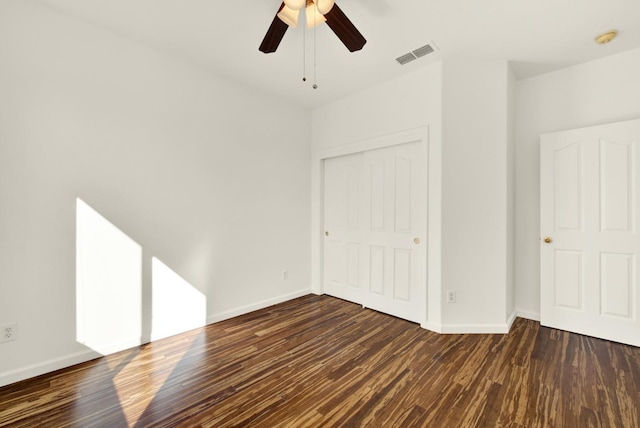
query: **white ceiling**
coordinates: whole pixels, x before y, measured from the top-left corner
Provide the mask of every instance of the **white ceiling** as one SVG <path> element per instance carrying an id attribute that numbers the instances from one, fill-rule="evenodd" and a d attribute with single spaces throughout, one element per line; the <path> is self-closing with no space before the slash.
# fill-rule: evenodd
<path id="1" fill-rule="evenodd" d="M 276 94 L 303 107 L 313 108 L 424 66 L 438 60 L 456 57 L 509 60 L 518 78 L 524 78 L 631 49 L 640 47 L 640 0 L 337 0 L 337 3 L 368 41 L 362 52 L 350 53 L 325 24 L 315 31 L 316 43 L 317 90 L 312 90 L 314 56 L 313 51 L 314 30 L 306 31 L 308 83 L 302 83 L 303 53 L 303 30 L 290 28 L 276 53 L 265 55 L 257 50 L 282 0 L 39 0 L 43 3 L 126 38 L 164 51 L 207 68 L 216 73 L 258 90 Z M 431 41 L 438 48 L 437 52 L 402 67 L 394 59 Z M 607 45 L 596 45 L 594 36 L 611 29 L 619 30 L 619 37 Z"/>

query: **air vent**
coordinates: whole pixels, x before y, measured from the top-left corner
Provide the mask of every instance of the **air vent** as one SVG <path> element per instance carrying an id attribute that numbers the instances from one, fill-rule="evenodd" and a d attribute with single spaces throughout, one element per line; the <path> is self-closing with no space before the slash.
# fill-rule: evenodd
<path id="1" fill-rule="evenodd" d="M 426 45 L 421 47 L 417 49 L 412 52 L 417 58 L 420 58 L 424 56 L 433 52 L 434 52 L 434 50 L 432 46 L 428 44 Z"/>
<path id="2" fill-rule="evenodd" d="M 404 65 L 414 60 L 425 56 L 435 51 L 434 44 L 428 44 L 421 47 L 401 56 L 395 60 L 402 65 Z"/>
<path id="3" fill-rule="evenodd" d="M 416 59 L 417 59 L 412 53 L 408 53 L 396 59 L 401 65 L 403 65 Z"/>

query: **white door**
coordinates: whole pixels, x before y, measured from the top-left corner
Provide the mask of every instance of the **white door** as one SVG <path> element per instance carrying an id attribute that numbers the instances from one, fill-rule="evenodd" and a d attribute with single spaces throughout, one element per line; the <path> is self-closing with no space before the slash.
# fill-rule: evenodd
<path id="1" fill-rule="evenodd" d="M 363 153 L 325 159 L 324 176 L 324 216 L 325 230 L 324 253 L 324 293 L 357 303 L 362 303 L 364 290 L 363 279 L 363 267 L 362 236 L 364 229 L 362 220 L 364 207 L 362 175 L 363 171 Z"/>
<path id="2" fill-rule="evenodd" d="M 640 189 L 640 120 L 632 121 L 543 135 L 541 142 L 541 319 L 542 325 L 629 344 L 640 346 L 640 324 L 638 311 L 640 307 L 640 247 L 638 198 Z"/>
<path id="3" fill-rule="evenodd" d="M 325 293 L 359 303 L 366 307 L 416 322 L 423 321 L 426 305 L 426 206 L 427 196 L 425 156 L 422 152 L 424 146 L 416 142 L 325 160 L 325 256 L 324 283 Z"/>

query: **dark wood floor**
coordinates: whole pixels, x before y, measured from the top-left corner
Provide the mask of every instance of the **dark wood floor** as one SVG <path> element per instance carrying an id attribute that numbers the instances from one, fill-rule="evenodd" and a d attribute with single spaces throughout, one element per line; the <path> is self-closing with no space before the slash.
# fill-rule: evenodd
<path id="1" fill-rule="evenodd" d="M 518 318 L 509 335 L 439 335 L 423 330 L 419 326 L 330 297 L 308 296 L 286 303 L 0 389 L 0 426 L 35 427 L 106 427 L 189 426 L 222 427 L 233 426 L 272 427 L 340 426 L 353 427 L 495 427 L 636 427 L 640 425 L 640 349 L 542 327 L 538 323 Z"/>

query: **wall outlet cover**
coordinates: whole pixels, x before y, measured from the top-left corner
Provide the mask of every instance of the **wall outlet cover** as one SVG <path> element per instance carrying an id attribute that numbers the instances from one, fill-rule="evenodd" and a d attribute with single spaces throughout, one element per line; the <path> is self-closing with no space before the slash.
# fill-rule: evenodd
<path id="1" fill-rule="evenodd" d="M 6 324 L 0 325 L 0 343 L 8 342 L 17 340 L 18 336 L 17 323 L 10 323 Z"/>

